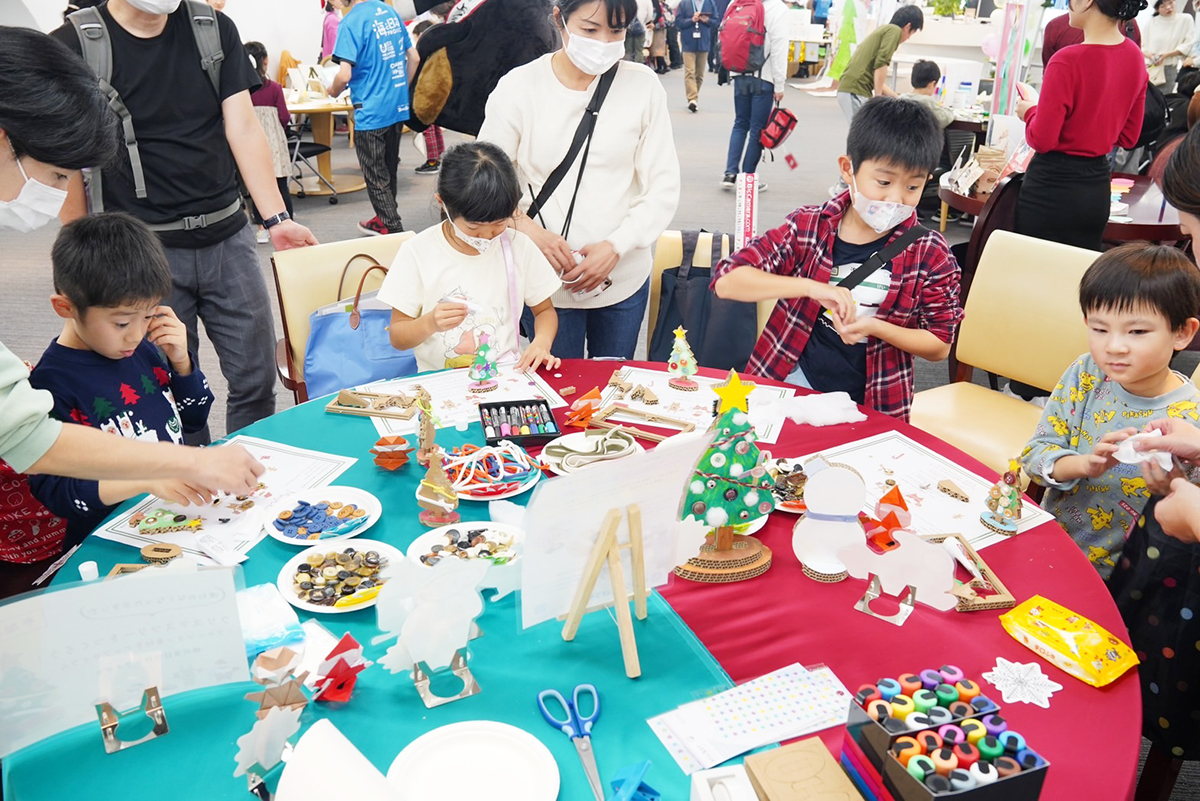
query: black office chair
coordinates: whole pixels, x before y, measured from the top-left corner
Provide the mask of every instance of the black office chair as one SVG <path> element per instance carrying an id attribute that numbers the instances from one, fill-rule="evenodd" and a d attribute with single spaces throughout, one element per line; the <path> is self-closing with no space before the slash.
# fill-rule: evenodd
<path id="1" fill-rule="evenodd" d="M 337 204 L 339 201 L 337 188 L 319 172 L 317 166 L 310 160 L 331 150 L 329 146 L 310 141 L 305 141 L 290 125 L 287 132 L 289 149 L 291 154 L 291 168 L 290 179 L 298 185 L 297 197 L 302 198 L 307 197 L 301 181 L 302 168 L 307 167 L 317 179 L 333 192 L 329 198 L 329 204 Z"/>

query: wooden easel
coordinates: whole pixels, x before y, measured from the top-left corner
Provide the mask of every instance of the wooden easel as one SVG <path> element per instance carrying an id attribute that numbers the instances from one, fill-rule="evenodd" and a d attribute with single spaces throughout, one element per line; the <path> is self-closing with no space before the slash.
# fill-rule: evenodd
<path id="1" fill-rule="evenodd" d="M 647 617 L 647 594 L 640 508 L 635 504 L 627 507 L 629 542 L 622 544 L 617 542 L 617 532 L 622 516 L 621 509 L 611 509 L 607 514 L 589 557 L 582 580 L 577 590 L 566 618 L 562 636 L 567 642 L 574 639 L 583 616 L 604 606 L 588 608 L 587 604 L 606 560 L 614 598 L 613 605 L 615 610 L 626 674 L 630 679 L 641 676 L 640 664 L 629 605 L 629 596 L 625 589 L 624 569 L 621 560 L 621 550 L 630 550 L 633 575 L 633 590 L 634 612 L 640 621 Z"/>

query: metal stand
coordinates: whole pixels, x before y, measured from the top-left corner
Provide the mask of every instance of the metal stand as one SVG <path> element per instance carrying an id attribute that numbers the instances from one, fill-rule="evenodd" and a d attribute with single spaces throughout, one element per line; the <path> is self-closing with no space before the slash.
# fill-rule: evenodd
<path id="1" fill-rule="evenodd" d="M 462 649 L 456 651 L 449 668 L 453 675 L 459 678 L 463 683 L 463 688 L 458 694 L 450 696 L 441 696 L 434 694 L 430 688 L 431 676 L 424 663 L 415 663 L 413 674 L 414 685 L 427 708 L 433 708 L 477 694 L 481 691 L 468 666 Z"/>
<path id="2" fill-rule="evenodd" d="M 137 709 L 119 715 L 109 702 L 104 702 L 96 706 L 106 753 L 111 754 L 145 743 L 167 733 L 169 729 L 157 687 L 150 687 L 145 690 L 141 706 Z M 145 714 L 155 724 L 150 732 L 137 740 L 127 741 L 119 739 L 116 731 L 123 715 L 137 714 L 139 712 Z"/>
<path id="3" fill-rule="evenodd" d="M 916 590 L 913 585 L 907 585 L 906 591 L 899 599 L 899 610 L 891 615 L 882 615 L 870 609 L 870 603 L 883 595 L 879 578 L 875 575 L 871 575 L 867 588 L 863 595 L 855 605 L 855 609 L 883 621 L 899 626 L 903 624 L 912 612 L 914 607 Z"/>

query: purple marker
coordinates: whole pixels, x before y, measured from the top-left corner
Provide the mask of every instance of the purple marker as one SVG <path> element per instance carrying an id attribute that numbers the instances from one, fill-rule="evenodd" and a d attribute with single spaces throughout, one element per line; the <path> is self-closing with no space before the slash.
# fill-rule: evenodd
<path id="1" fill-rule="evenodd" d="M 1001 733 L 1007 730 L 1007 723 L 999 714 L 993 714 L 982 717 L 982 721 L 988 734 L 998 738 Z"/>
<path id="2" fill-rule="evenodd" d="M 930 669 L 920 671 L 919 677 L 924 688 L 928 690 L 934 690 L 940 684 L 944 683 L 941 673 L 938 670 Z"/>

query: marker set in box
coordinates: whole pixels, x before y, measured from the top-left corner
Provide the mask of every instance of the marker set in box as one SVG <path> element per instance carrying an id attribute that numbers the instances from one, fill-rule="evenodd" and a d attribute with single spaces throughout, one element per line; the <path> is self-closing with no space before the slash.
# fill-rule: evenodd
<path id="1" fill-rule="evenodd" d="M 969 798 L 973 801 L 1021 801 L 1038 797 L 1049 763 L 1030 747 L 1020 733 L 1009 729 L 996 703 L 981 694 L 979 684 L 965 677 L 959 668 L 950 665 L 902 675 L 862 686 L 851 703 L 846 736 L 867 761 L 857 766 L 865 784 L 875 780 L 894 798 L 911 801 L 939 798 Z"/>
<path id="2" fill-rule="evenodd" d="M 479 404 L 479 413 L 487 444 L 496 445 L 502 440 L 508 440 L 522 446 L 543 444 L 559 436 L 561 432 L 547 403 L 543 400 L 532 399 Z"/>

